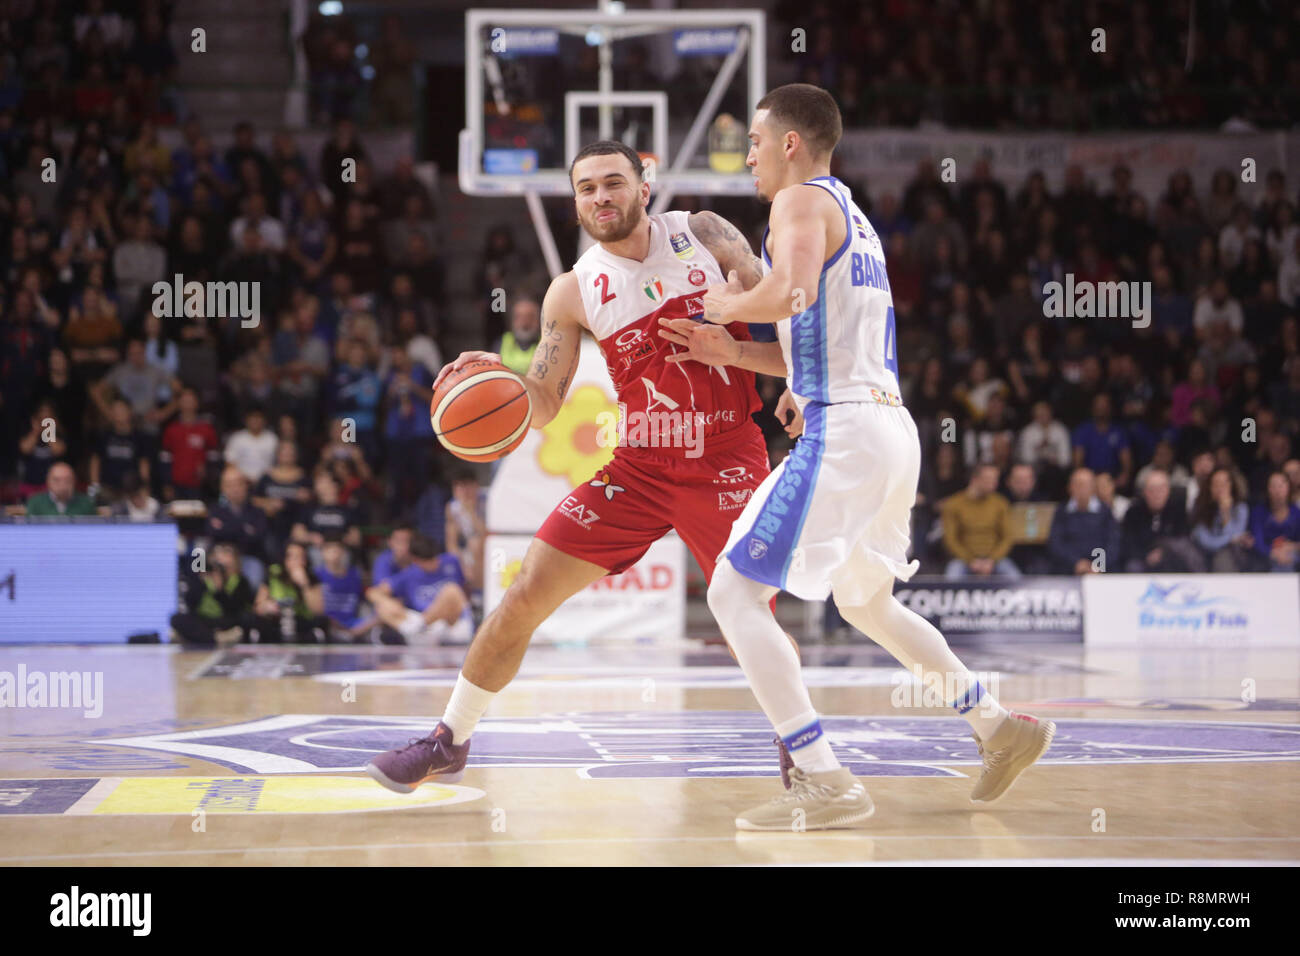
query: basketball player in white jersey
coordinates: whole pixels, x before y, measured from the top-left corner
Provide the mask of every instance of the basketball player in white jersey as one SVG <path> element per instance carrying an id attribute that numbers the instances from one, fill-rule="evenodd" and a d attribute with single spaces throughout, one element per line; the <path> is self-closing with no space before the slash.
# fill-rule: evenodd
<path id="1" fill-rule="evenodd" d="M 689 361 L 682 348 L 660 336 L 660 320 L 702 320 L 704 292 L 731 273 L 739 288 L 759 282 L 762 266 L 739 231 L 712 212 L 646 215 L 650 192 L 638 154 L 622 143 L 600 142 L 583 148 L 570 170 L 579 222 L 596 241 L 571 270 L 553 280 L 543 301 L 541 337 L 524 381 L 531 401 L 533 428 L 542 428 L 554 418 L 565 398 L 586 330 L 598 341 L 629 424 L 625 439 L 608 465 L 565 497 L 541 526 L 501 604 L 488 615 L 473 640 L 441 722 L 430 736 L 379 756 L 365 768 L 376 781 L 398 792 L 410 792 L 425 778 L 455 779 L 466 765 L 470 736 L 491 700 L 516 674 L 535 628 L 564 601 L 602 576 L 631 568 L 655 540 L 675 529 L 709 577 L 735 517 L 769 471 L 765 441 L 750 416 L 760 407 L 753 373 L 785 375 L 779 343 L 750 341 L 746 325 L 737 322 L 729 329 L 739 355 L 730 367 Z M 468 351 L 442 370 L 434 388 L 452 371 L 475 359 L 501 360 L 495 354 Z M 784 659 L 793 659 L 796 681 L 798 658 L 787 642 Z"/>
<path id="2" fill-rule="evenodd" d="M 881 242 L 844 185 L 829 174 L 831 154 L 841 135 L 840 113 L 830 94 L 814 85 L 792 84 L 775 89 L 760 100 L 750 130 L 751 147 L 747 159 L 759 198 L 772 203 L 763 243 L 763 279 L 747 291 L 734 275 L 725 286 L 711 287 L 704 301 L 709 323 L 777 323 L 791 393 L 803 415 L 804 432 L 787 458 L 766 478 L 735 522 L 708 589 L 708 604 L 793 761 L 789 792 L 736 818 L 740 829 L 790 829 L 795 811 L 802 810 L 806 829 L 855 825 L 873 813 L 870 797 L 833 754 L 799 675 L 798 662 L 770 610 L 769 599 L 782 588 L 809 601 L 834 596 L 843 618 L 894 654 L 969 721 L 985 765 L 970 798 L 978 804 L 996 800 L 1047 749 L 1055 729 L 1052 722 L 1009 712 L 1000 706 L 962 665 L 935 627 L 892 597 L 893 579 L 910 579 L 918 564 L 907 560 L 910 512 L 915 500 L 921 453 L 916 427 L 899 395 L 894 314 Z M 724 331 L 672 321 L 668 325 L 699 362 L 717 361 L 729 350 Z"/>

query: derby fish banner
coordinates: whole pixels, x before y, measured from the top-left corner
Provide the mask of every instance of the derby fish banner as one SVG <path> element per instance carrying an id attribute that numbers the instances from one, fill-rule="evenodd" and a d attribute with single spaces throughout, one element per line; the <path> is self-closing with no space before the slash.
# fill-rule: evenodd
<path id="1" fill-rule="evenodd" d="M 1284 170 L 1300 161 L 1300 135 L 1277 132 L 1214 135 L 1165 132 L 1156 135 L 1119 133 L 1063 137 L 1058 133 L 1003 134 L 933 130 L 856 130 L 847 130 L 836 152 L 844 176 L 864 180 L 873 201 L 890 191 L 900 198 L 921 160 L 930 159 L 939 165 L 951 157 L 955 185 L 960 187 L 979 158 L 989 159 L 992 173 L 1014 196 L 1034 170 L 1043 172 L 1049 190 L 1060 191 L 1067 167 L 1078 164 L 1101 195 L 1111 188 L 1110 172 L 1115 165 L 1126 164 L 1133 174 L 1133 188 L 1152 204 L 1167 187 L 1169 176 L 1180 168 L 1189 171 L 1199 195 L 1204 193 L 1215 170 L 1225 169 L 1240 181 L 1244 158 L 1255 160 L 1254 180 L 1262 186 L 1269 170 Z"/>
<path id="2" fill-rule="evenodd" d="M 1156 646 L 1168 642 L 1176 646 L 1300 646 L 1300 575 L 1289 573 L 1171 575 L 1105 574 L 1085 576 L 1082 582 L 1085 608 L 1085 644 L 1100 645 Z"/>

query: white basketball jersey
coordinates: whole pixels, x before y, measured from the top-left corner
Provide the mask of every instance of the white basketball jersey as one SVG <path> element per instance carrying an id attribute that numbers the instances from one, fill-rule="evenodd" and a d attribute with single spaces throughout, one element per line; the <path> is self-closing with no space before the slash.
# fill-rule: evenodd
<path id="1" fill-rule="evenodd" d="M 865 402 L 900 406 L 894 312 L 882 245 L 870 222 L 853 201 L 849 189 L 835 177 L 825 176 L 808 182 L 826 190 L 836 201 L 845 215 L 846 237 L 840 248 L 826 261 L 820 273 L 817 301 L 804 311 L 776 325 L 787 368 L 789 387 L 801 406 L 808 401 L 824 403 Z M 764 273 L 771 270 L 766 231 L 763 240 Z"/>

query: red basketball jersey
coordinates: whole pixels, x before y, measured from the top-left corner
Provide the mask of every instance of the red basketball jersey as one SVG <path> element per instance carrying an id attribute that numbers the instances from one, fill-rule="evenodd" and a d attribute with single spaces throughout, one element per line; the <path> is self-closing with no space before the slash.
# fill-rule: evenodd
<path id="1" fill-rule="evenodd" d="M 748 424 L 752 413 L 761 408 L 752 372 L 731 367 L 712 368 L 697 362 L 668 363 L 665 356 L 683 349 L 659 336 L 659 318 L 694 318 L 703 322 L 703 295 L 710 285 L 726 282 L 718 262 L 690 231 L 687 211 L 672 211 L 650 217 L 650 250 L 642 262 L 614 255 L 596 243 L 573 266 L 583 299 L 588 326 L 600 345 L 627 422 L 677 413 L 699 427 L 707 450 L 709 440 Z M 734 339 L 749 340 L 747 324 L 736 322 L 726 327 Z M 638 444 L 636 427 L 626 425 L 629 447 Z"/>

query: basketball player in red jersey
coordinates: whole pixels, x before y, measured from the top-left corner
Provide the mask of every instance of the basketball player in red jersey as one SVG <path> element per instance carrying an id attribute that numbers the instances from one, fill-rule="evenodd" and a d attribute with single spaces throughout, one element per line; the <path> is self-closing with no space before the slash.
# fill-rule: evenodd
<path id="1" fill-rule="evenodd" d="M 584 328 L 597 339 L 628 421 L 627 439 L 602 471 L 569 494 L 542 524 L 501 604 L 487 616 L 472 642 L 444 716 L 432 735 L 375 758 L 365 769 L 374 779 L 395 792 L 410 792 L 424 779 L 458 780 L 468 757 L 470 735 L 494 696 L 516 675 L 534 630 L 568 598 L 605 575 L 628 569 L 666 532 L 675 529 L 709 578 L 740 508 L 770 470 L 764 440 L 750 416 L 761 406 L 754 387 L 754 372 L 784 377 L 786 370 L 779 342 L 752 342 L 745 322 L 726 327 L 740 344 L 738 362 L 716 368 L 690 359 L 666 323 L 703 315 L 702 295 L 734 272 L 746 290 L 761 281 L 762 265 L 739 230 L 713 212 L 646 214 L 650 193 L 638 154 L 623 144 L 604 140 L 583 148 L 569 170 L 579 222 L 596 242 L 569 271 L 552 280 L 543 302 L 541 338 L 524 381 L 532 403 L 532 428 L 543 428 L 559 412 L 576 366 Z M 501 360 L 492 353 L 471 350 L 444 367 L 436 383 L 474 359 Z M 670 435 L 656 426 L 665 422 L 679 427 Z M 777 413 L 794 404 L 787 392 Z M 633 447 L 636 435 L 654 436 Z"/>

